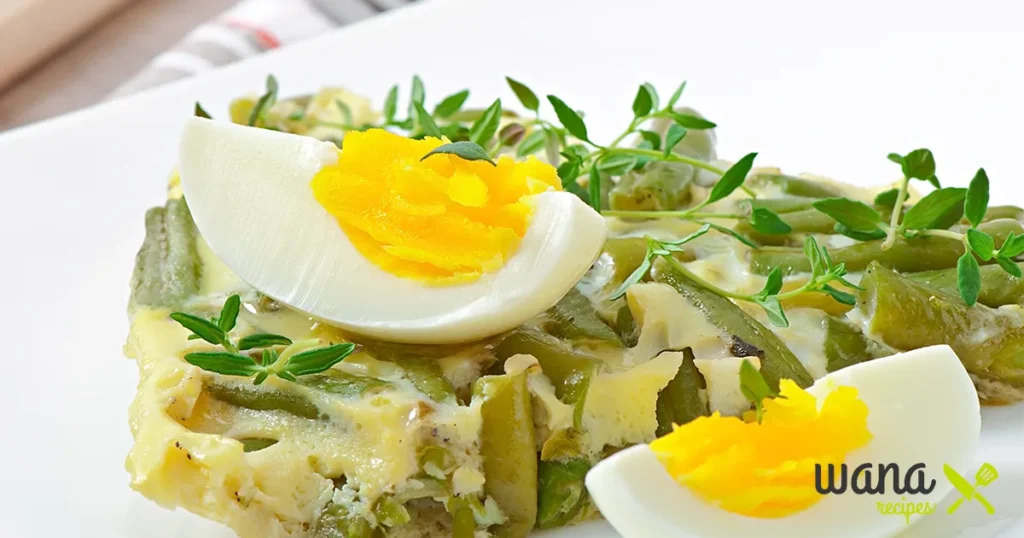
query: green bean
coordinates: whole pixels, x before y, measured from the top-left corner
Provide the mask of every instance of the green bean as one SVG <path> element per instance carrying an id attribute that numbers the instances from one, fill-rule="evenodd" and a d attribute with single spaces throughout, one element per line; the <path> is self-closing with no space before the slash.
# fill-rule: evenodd
<path id="1" fill-rule="evenodd" d="M 207 381 L 204 385 L 205 390 L 212 398 L 235 406 L 258 411 L 281 411 L 307 419 L 318 419 L 321 414 L 316 405 L 300 395 L 276 389 L 246 385 L 228 385 Z"/>
<path id="2" fill-rule="evenodd" d="M 1024 300 L 1024 279 L 1017 278 L 1007 273 L 999 265 L 986 265 L 981 267 L 981 288 L 977 302 L 993 308 L 1010 304 L 1021 304 Z M 943 270 L 909 273 L 906 276 L 927 286 L 953 294 L 958 293 L 957 270 L 952 268 Z M 1024 268 L 1024 263 L 1017 263 L 1018 267 Z"/>
<path id="3" fill-rule="evenodd" d="M 445 378 L 438 362 L 429 358 L 407 357 L 397 357 L 392 361 L 402 368 L 406 376 L 418 390 L 433 400 L 440 403 L 451 403 L 456 401 L 456 396 L 454 388 L 449 380 Z"/>
<path id="4" fill-rule="evenodd" d="M 826 359 L 826 371 L 831 372 L 862 362 L 895 354 L 895 350 L 884 344 L 873 340 L 864 335 L 860 329 L 846 320 L 830 316 L 825 319 L 825 333 L 824 348 Z"/>
<path id="5" fill-rule="evenodd" d="M 574 458 L 564 461 L 540 461 L 538 469 L 538 500 L 537 527 L 542 529 L 566 526 L 584 520 L 588 514 L 589 496 L 584 484 L 584 477 L 591 467 L 590 461 L 585 458 Z"/>
<path id="6" fill-rule="evenodd" d="M 763 208 L 768 209 L 778 214 L 782 214 L 795 212 L 812 208 L 812 204 L 820 199 L 815 197 L 795 196 L 787 196 L 778 198 L 762 198 L 741 200 L 738 204 L 741 210 L 748 214 L 756 208 Z"/>
<path id="7" fill-rule="evenodd" d="M 467 501 L 461 498 L 452 496 L 447 499 L 445 503 L 445 508 L 452 516 L 452 538 L 474 538 L 476 528 L 476 524 L 472 509 Z"/>
<path id="8" fill-rule="evenodd" d="M 993 206 L 988 208 L 983 218 L 983 222 L 1000 219 L 1011 219 L 1020 221 L 1020 220 L 1024 219 L 1024 209 L 1016 206 Z M 965 218 L 960 221 L 964 224 L 969 223 Z"/>
<path id="9" fill-rule="evenodd" d="M 628 347 L 632 347 L 636 345 L 639 339 L 639 335 L 640 331 L 632 314 L 632 312 L 627 305 L 622 305 L 616 313 L 616 332 L 624 346 Z"/>
<path id="10" fill-rule="evenodd" d="M 962 241 L 943 237 L 921 237 L 907 239 L 899 238 L 889 250 L 882 250 L 883 240 L 861 242 L 845 247 L 828 250 L 834 263 L 845 263 L 847 271 L 861 271 L 874 261 L 901 272 L 912 272 L 944 269 L 955 267 L 958 259 L 965 252 Z M 779 247 L 763 247 L 749 252 L 749 258 L 754 272 L 765 275 L 778 266 L 786 273 L 810 272 L 810 263 L 801 248 Z M 981 224 L 978 228 L 994 237 L 997 248 L 1011 232 L 1020 235 L 1024 230 L 1019 222 L 1008 219 L 1000 219 Z"/>
<path id="11" fill-rule="evenodd" d="M 613 267 L 613 276 L 610 284 L 616 287 L 624 281 L 642 264 L 646 256 L 647 246 L 645 239 L 641 237 L 619 237 L 606 239 L 603 249 L 603 254 L 610 257 Z M 692 261 L 696 259 L 694 255 L 687 251 L 673 252 L 674 257 L 682 262 Z"/>
<path id="12" fill-rule="evenodd" d="M 318 517 L 313 536 L 317 538 L 373 538 L 373 530 L 366 519 L 349 513 L 343 505 L 331 502 L 323 509 Z"/>
<path id="13" fill-rule="evenodd" d="M 834 232 L 835 221 L 831 217 L 812 208 L 779 215 L 782 221 L 789 225 L 792 229 L 791 233 L 808 233 L 829 234 Z M 740 221 L 735 227 L 736 231 L 763 245 L 785 245 L 794 239 L 791 234 L 765 234 L 757 231 L 746 221 Z"/>
<path id="14" fill-rule="evenodd" d="M 692 166 L 683 163 L 663 162 L 652 162 L 641 169 L 627 172 L 609 192 L 608 201 L 611 210 L 636 210 L 667 211 L 685 208 L 691 200 L 690 186 L 696 171 Z"/>
<path id="15" fill-rule="evenodd" d="M 379 523 L 389 527 L 394 527 L 410 522 L 410 515 L 405 507 L 390 496 L 384 495 L 379 498 L 374 507 L 373 511 Z"/>
<path id="16" fill-rule="evenodd" d="M 704 380 L 694 363 L 694 357 L 691 349 L 687 347 L 684 351 L 684 358 L 676 376 L 659 392 L 656 409 L 656 414 L 658 423 L 656 435 L 660 437 L 673 431 L 673 425 L 683 425 L 700 416 L 708 416 L 710 412 L 707 403 L 700 397 L 700 389 L 707 387 Z"/>
<path id="17" fill-rule="evenodd" d="M 795 355 L 790 351 L 779 337 L 745 312 L 730 300 L 702 287 L 667 263 L 659 259 L 651 273 L 655 281 L 669 285 L 682 295 L 708 321 L 726 334 L 731 335 L 734 343 L 732 352 L 736 356 L 758 355 L 761 359 L 761 372 L 772 387 L 777 388 L 779 380 L 783 378 L 791 379 L 803 388 L 813 383 L 813 379 Z"/>
<path id="18" fill-rule="evenodd" d="M 574 421 L 578 427 L 582 419 L 583 406 L 590 381 L 596 370 L 598 363 L 595 358 L 575 350 L 556 338 L 540 332 L 526 329 L 520 329 L 506 337 L 494 350 L 499 363 L 516 354 L 527 354 L 533 356 L 538 362 L 543 372 L 552 382 L 555 388 L 557 397 L 564 403 L 574 406 Z"/>
<path id="19" fill-rule="evenodd" d="M 599 318 L 590 299 L 574 287 L 553 307 L 547 312 L 552 321 L 545 324 L 544 329 L 551 334 L 560 338 L 568 340 L 586 340 L 619 343 L 617 334 Z"/>
<path id="20" fill-rule="evenodd" d="M 131 285 L 131 305 L 171 307 L 178 305 L 199 291 L 200 263 L 196 248 L 196 229 L 185 201 L 181 198 L 168 200 L 165 206 L 152 208 L 145 214 L 146 237 L 137 255 Z"/>
<path id="21" fill-rule="evenodd" d="M 749 183 L 755 188 L 764 188 L 768 186 L 777 187 L 781 192 L 789 195 L 816 198 L 840 197 L 845 195 L 839 188 L 832 186 L 825 182 L 779 174 L 758 174 L 749 179 Z"/>
<path id="22" fill-rule="evenodd" d="M 243 438 L 238 440 L 243 446 L 243 451 L 247 453 L 262 450 L 278 443 L 278 441 L 274 439 L 260 438 Z"/>
<path id="23" fill-rule="evenodd" d="M 868 319 L 868 330 L 872 336 L 895 348 L 906 350 L 942 344 L 949 345 L 957 354 L 969 372 L 1003 383 L 1024 387 L 1024 320 L 1019 312 L 998 310 L 981 305 L 968 307 L 959 296 L 938 291 L 876 263 L 869 266 L 860 284 L 864 289 L 858 296 L 858 311 Z"/>
<path id="24" fill-rule="evenodd" d="M 485 478 L 485 493 L 495 499 L 507 520 L 493 531 L 495 537 L 520 538 L 527 535 L 536 523 L 537 511 L 537 452 L 530 392 L 527 387 L 526 375 L 525 371 L 501 376 L 485 376 L 474 382 L 473 399 L 481 398 L 481 412 L 482 420 L 480 450 Z"/>
<path id="25" fill-rule="evenodd" d="M 324 392 L 348 398 L 359 398 L 371 393 L 379 392 L 394 387 L 390 382 L 370 377 L 355 375 L 335 369 L 331 369 L 321 374 L 311 375 L 300 377 L 296 383 Z"/>

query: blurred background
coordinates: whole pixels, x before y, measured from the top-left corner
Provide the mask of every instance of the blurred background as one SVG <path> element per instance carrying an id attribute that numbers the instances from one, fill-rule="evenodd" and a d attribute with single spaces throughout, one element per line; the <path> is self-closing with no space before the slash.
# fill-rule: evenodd
<path id="1" fill-rule="evenodd" d="M 0 99 L 0 131 L 46 119 L 109 99 L 143 90 L 243 59 L 405 5 L 414 0 L 0 0 Z"/>

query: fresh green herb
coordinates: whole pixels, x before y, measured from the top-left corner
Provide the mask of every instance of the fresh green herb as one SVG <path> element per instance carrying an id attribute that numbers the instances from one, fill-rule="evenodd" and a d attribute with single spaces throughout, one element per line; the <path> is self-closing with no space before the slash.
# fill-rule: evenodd
<path id="1" fill-rule="evenodd" d="M 355 345 L 350 343 L 334 344 L 309 350 L 309 342 L 294 344 L 287 337 L 263 333 L 250 335 L 239 340 L 236 345 L 231 339 L 229 333 L 235 326 L 240 308 L 240 297 L 236 294 L 227 299 L 218 316 L 211 320 L 183 312 L 174 312 L 169 316 L 202 340 L 223 347 L 225 351 L 208 351 L 192 352 L 185 355 L 183 360 L 204 370 L 231 376 L 254 377 L 254 384 L 259 385 L 272 375 L 294 382 L 297 376 L 319 373 L 327 370 L 351 354 L 355 349 Z M 258 360 L 239 352 L 255 348 L 263 348 Z M 290 346 L 280 352 L 272 347 L 282 345 Z"/>
<path id="2" fill-rule="evenodd" d="M 915 229 L 920 230 L 936 228 L 938 224 L 948 212 L 958 207 L 963 208 L 966 193 L 966 189 L 960 188 L 941 188 L 930 193 L 915 204 L 906 212 L 901 225 L 904 229 Z M 957 215 L 955 221 L 961 217 Z"/>
<path id="3" fill-rule="evenodd" d="M 984 168 L 978 170 L 974 177 L 971 181 L 965 196 L 964 209 L 965 216 L 974 228 L 980 225 L 984 218 L 986 213 L 989 201 L 989 180 Z"/>
<path id="4" fill-rule="evenodd" d="M 677 88 L 671 96 L 666 104 L 665 109 L 668 110 L 672 110 L 680 98 L 685 89 L 687 82 L 683 81 Z"/>
<path id="5" fill-rule="evenodd" d="M 382 112 L 383 112 L 384 119 L 386 124 L 390 124 L 394 121 L 397 111 L 398 89 L 398 85 L 393 85 L 389 90 L 385 99 Z"/>
<path id="6" fill-rule="evenodd" d="M 484 149 L 480 145 L 470 141 L 460 141 L 446 144 L 439 146 L 422 157 L 421 161 L 438 154 L 449 154 L 457 156 L 469 161 L 485 161 L 496 167 L 496 164 Z"/>
<path id="7" fill-rule="evenodd" d="M 707 199 L 697 206 L 701 208 L 724 198 L 740 187 L 744 182 L 751 169 L 757 153 L 749 153 L 742 158 L 734 165 L 726 171 L 712 189 Z"/>
<path id="8" fill-rule="evenodd" d="M 516 154 L 517 157 L 521 158 L 535 153 L 543 148 L 546 142 L 547 134 L 542 130 L 535 130 L 524 137 L 517 149 Z"/>
<path id="9" fill-rule="evenodd" d="M 589 200 L 592 207 L 595 211 L 600 212 L 601 210 L 601 180 L 600 173 L 596 167 L 591 167 L 589 172 L 588 189 Z"/>
<path id="10" fill-rule="evenodd" d="M 661 148 L 661 139 L 660 135 L 656 132 L 648 130 L 638 130 L 638 132 L 641 136 L 644 141 L 650 144 L 651 149 L 657 150 Z"/>
<path id="11" fill-rule="evenodd" d="M 581 116 L 564 102 L 559 98 L 553 95 L 547 95 L 548 100 L 552 105 L 560 122 L 571 135 L 581 140 L 589 142 L 589 138 L 587 128 Z"/>
<path id="12" fill-rule="evenodd" d="M 501 129 L 498 134 L 499 147 L 513 147 L 521 141 L 526 134 L 526 130 L 524 126 L 518 123 L 510 123 Z"/>
<path id="13" fill-rule="evenodd" d="M 877 206 L 890 208 L 895 206 L 899 191 L 898 189 L 894 188 L 885 191 L 877 195 L 874 200 L 874 204 Z"/>
<path id="14" fill-rule="evenodd" d="M 635 117 L 643 117 L 650 113 L 654 105 L 654 99 L 656 98 L 656 94 L 652 95 L 651 91 L 652 87 L 648 84 L 644 84 L 639 87 L 633 102 L 632 107 Z"/>
<path id="15" fill-rule="evenodd" d="M 751 360 L 744 359 L 740 368 L 740 386 L 742 394 L 754 404 L 757 420 L 760 424 L 763 418 L 763 400 L 767 398 L 773 398 L 778 396 L 778 393 L 773 390 L 768 384 L 757 367 L 756 368 Z"/>
<path id="16" fill-rule="evenodd" d="M 847 272 L 844 263 L 834 264 L 826 248 L 819 246 L 816 240 L 811 235 L 805 240 L 804 251 L 811 268 L 810 278 L 801 287 L 782 293 L 782 269 L 776 268 L 769 273 L 764 289 L 755 294 L 742 294 L 725 290 L 703 279 L 690 271 L 670 254 L 683 249 L 678 246 L 694 239 L 707 232 L 713 226 L 706 224 L 693 234 L 675 242 L 662 242 L 647 236 L 647 250 L 643 263 L 620 286 L 610 298 L 616 299 L 624 295 L 628 288 L 642 279 L 650 268 L 654 257 L 662 257 L 675 269 L 706 289 L 724 297 L 738 301 L 750 302 L 759 305 L 765 312 L 770 322 L 774 325 L 787 328 L 789 324 L 780 302 L 802 294 L 814 292 L 825 293 L 844 304 L 851 304 L 856 300 L 852 295 L 834 288 L 831 284 L 838 283 L 850 289 L 861 289 L 844 278 Z"/>
<path id="17" fill-rule="evenodd" d="M 792 232 L 792 227 L 784 221 L 776 213 L 766 208 L 758 207 L 753 209 L 751 216 L 750 223 L 753 229 L 761 233 L 771 235 L 786 234 Z"/>
<path id="18" fill-rule="evenodd" d="M 536 94 L 528 87 L 524 84 L 511 78 L 506 76 L 506 81 L 519 101 L 525 109 L 538 113 L 540 102 Z"/>
<path id="19" fill-rule="evenodd" d="M 266 115 L 271 107 L 277 102 L 278 92 L 279 89 L 277 79 L 272 75 L 268 75 L 266 79 L 266 85 L 265 92 L 256 102 L 250 114 L 248 121 L 248 126 L 261 126 L 265 124 L 266 119 Z"/>
<path id="20" fill-rule="evenodd" d="M 412 105 L 416 115 L 416 122 L 425 135 L 437 138 L 441 138 L 442 136 L 440 129 L 434 121 L 433 117 L 427 112 L 421 103 L 415 102 Z"/>
<path id="21" fill-rule="evenodd" d="M 450 95 L 446 97 L 435 106 L 433 116 L 437 118 L 447 118 L 458 112 L 462 107 L 471 93 L 466 89 Z"/>
<path id="22" fill-rule="evenodd" d="M 197 100 L 194 106 L 194 116 L 207 119 L 212 119 L 211 115 L 207 112 L 205 110 Z"/>
<path id="23" fill-rule="evenodd" d="M 338 108 L 342 115 L 343 121 L 345 125 L 353 125 L 354 121 L 353 116 L 351 109 L 343 100 L 339 99 L 335 99 L 334 102 Z M 294 115 L 301 113 L 304 115 L 304 111 L 299 111 Z M 302 119 L 300 117 L 296 119 Z"/>
<path id="24" fill-rule="evenodd" d="M 678 123 L 672 123 L 669 127 L 666 133 L 664 146 L 662 152 L 666 155 L 670 154 L 675 147 L 687 134 L 687 129 Z"/>
<path id="25" fill-rule="evenodd" d="M 713 129 L 718 125 L 705 119 L 697 116 L 675 112 L 674 111 L 669 113 L 677 124 L 686 129 L 701 130 Z"/>
<path id="26" fill-rule="evenodd" d="M 485 111 L 470 128 L 469 133 L 469 141 L 475 143 L 480 146 L 485 147 L 497 131 L 501 119 L 502 111 L 501 100 L 497 99 Z"/>
<path id="27" fill-rule="evenodd" d="M 408 113 L 408 117 L 415 117 L 416 112 L 415 105 L 423 106 L 425 102 L 425 88 L 422 80 L 418 75 L 414 75 L 412 79 L 410 98 Z"/>
<path id="28" fill-rule="evenodd" d="M 830 217 L 845 228 L 841 230 L 864 234 L 873 234 L 881 229 L 882 217 L 875 209 L 861 202 L 845 198 L 826 198 L 811 204 L 814 208 Z"/>
<path id="29" fill-rule="evenodd" d="M 958 287 L 962 298 L 968 306 L 973 306 L 977 301 L 981 286 L 980 266 L 971 251 L 966 251 L 959 259 L 957 265 L 957 271 Z"/>

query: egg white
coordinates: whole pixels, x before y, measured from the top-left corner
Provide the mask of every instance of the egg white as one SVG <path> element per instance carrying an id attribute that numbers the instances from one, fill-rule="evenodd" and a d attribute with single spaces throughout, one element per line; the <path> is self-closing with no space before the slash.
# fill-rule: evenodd
<path id="1" fill-rule="evenodd" d="M 936 479 L 936 488 L 928 495 L 907 495 L 906 502 L 930 502 L 936 506 L 953 488 L 942 472 L 945 463 L 964 473 L 972 472 L 980 434 L 980 409 L 975 388 L 955 353 L 947 346 L 933 346 L 859 364 L 825 376 L 807 390 L 820 401 L 837 386 L 854 386 L 869 408 L 868 427 L 873 436 L 868 445 L 849 454 L 846 461 L 851 473 L 859 463 L 898 463 L 902 474 L 916 463 L 925 463 L 927 479 Z M 804 511 L 778 519 L 753 518 L 731 513 L 710 505 L 673 480 L 647 445 L 638 445 L 614 455 L 595 466 L 586 477 L 587 488 L 604 516 L 624 538 L 658 537 L 705 538 L 748 536 L 788 538 L 869 538 L 893 536 L 908 526 L 902 515 L 880 515 L 876 502 L 901 502 L 900 496 L 892 492 L 890 480 L 885 495 L 857 495 L 849 491 L 842 495 L 830 495 Z"/>
<path id="2" fill-rule="evenodd" d="M 308 137 L 191 117 L 185 127 L 180 146 L 180 172 L 182 188 L 199 231 L 215 253 L 237 275 L 258 290 L 300 311 L 351 331 L 386 340 L 413 343 L 443 343 L 476 340 L 514 328 L 557 302 L 587 271 L 603 246 L 606 230 L 605 220 L 577 197 L 568 192 L 545 192 L 531 198 L 535 205 L 529 226 L 517 249 L 501 269 L 470 283 L 448 286 L 433 286 L 391 274 L 376 266 L 355 249 L 334 218 L 315 200 L 309 181 L 323 166 L 337 161 L 335 145 Z"/>

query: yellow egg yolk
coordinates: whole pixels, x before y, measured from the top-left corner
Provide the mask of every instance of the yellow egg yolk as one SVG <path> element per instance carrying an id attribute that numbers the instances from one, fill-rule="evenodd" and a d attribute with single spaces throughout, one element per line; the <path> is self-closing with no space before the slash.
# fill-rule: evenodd
<path id="1" fill-rule="evenodd" d="M 447 142 L 431 137 L 416 141 L 378 128 L 366 131 L 347 133 L 336 164 L 325 167 L 316 174 L 311 183 L 315 198 L 338 222 L 353 245 L 373 263 L 392 274 L 436 284 L 450 284 L 471 281 L 502 267 L 515 250 L 527 229 L 532 211 L 529 196 L 548 190 L 561 190 L 555 168 L 531 156 L 521 163 L 503 155 L 495 166 L 485 161 L 470 161 L 448 154 L 435 155 L 421 161 L 426 154 Z"/>
<path id="2" fill-rule="evenodd" d="M 839 387 L 827 396 L 819 410 L 816 399 L 789 379 L 780 382 L 780 397 L 764 400 L 763 420 L 760 424 L 718 414 L 693 420 L 651 443 L 651 448 L 676 481 L 688 487 L 701 498 L 728 511 L 752 517 L 778 518 L 804 510 L 824 498 L 815 489 L 815 465 L 841 464 L 848 453 L 867 444 L 872 437 L 867 427 L 868 409 L 853 387 Z"/>

